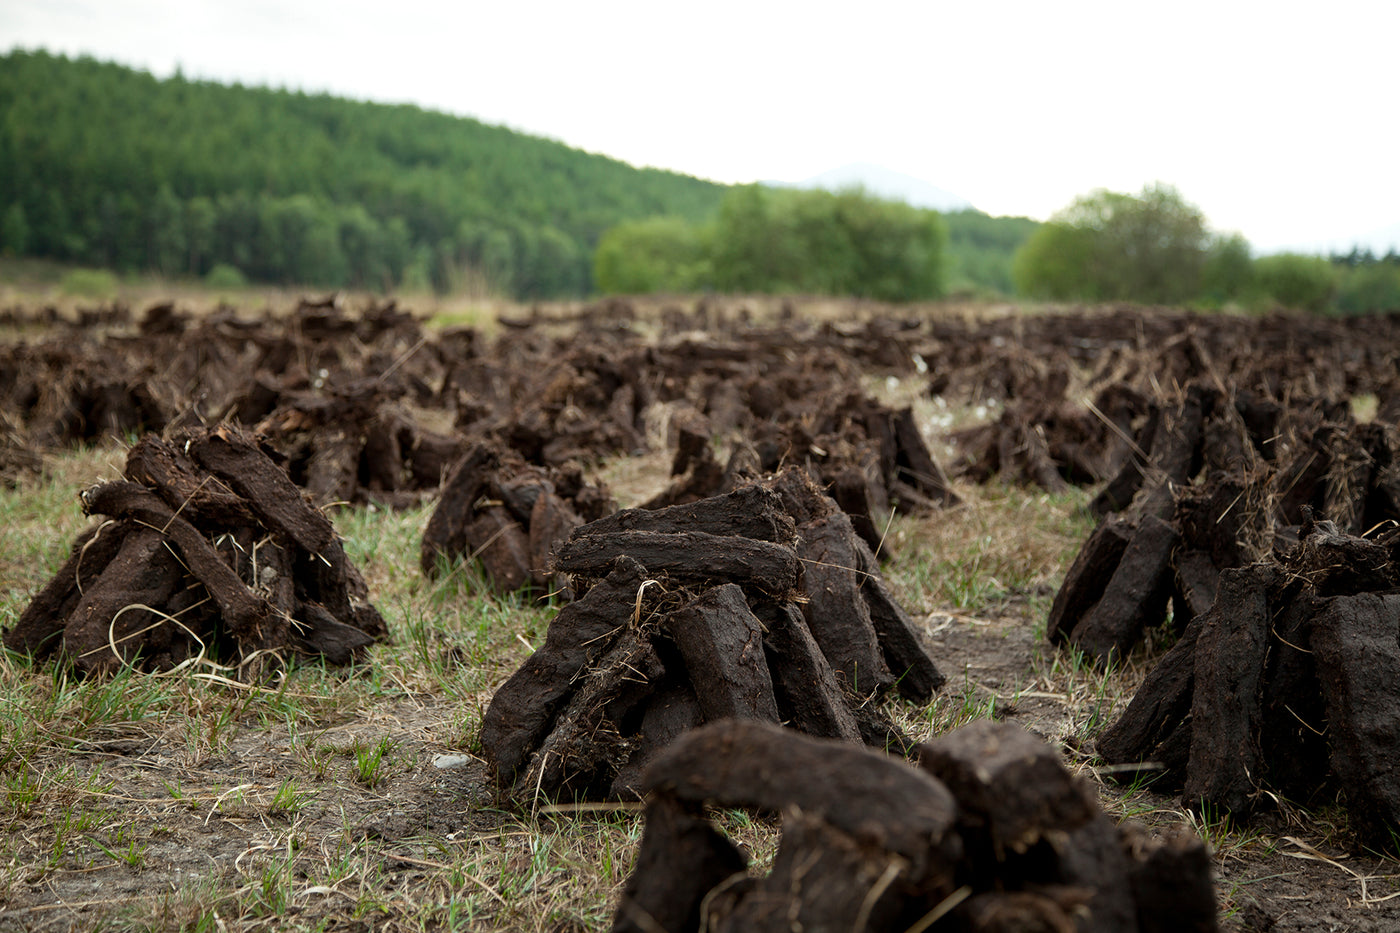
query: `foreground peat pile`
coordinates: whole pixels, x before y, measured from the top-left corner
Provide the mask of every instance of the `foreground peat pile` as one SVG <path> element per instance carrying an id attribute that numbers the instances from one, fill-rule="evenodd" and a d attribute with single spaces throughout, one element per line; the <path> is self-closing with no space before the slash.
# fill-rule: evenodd
<path id="1" fill-rule="evenodd" d="M 385 623 L 369 601 L 365 581 L 349 560 L 332 526 L 258 444 L 235 429 L 178 434 L 170 444 L 150 434 L 130 449 L 123 480 L 102 483 L 81 494 L 85 513 L 108 517 L 79 537 L 66 564 L 36 596 L 4 638 L 5 646 L 40 659 L 59 652 L 86 673 L 129 664 L 165 670 L 193 658 L 239 667 L 251 675 L 277 654 L 319 655 L 334 663 L 347 663 L 375 639 L 387 636 Z"/>
<path id="2" fill-rule="evenodd" d="M 1153 669 L 1125 712 L 1098 739 L 1097 750 L 1109 763 L 1148 763 L 1145 774 L 1159 773 L 1160 787 L 1179 787 L 1187 805 L 1209 805 L 1245 815 L 1277 794 L 1302 804 L 1324 802 L 1341 792 L 1358 834 L 1366 843 L 1393 849 L 1400 826 L 1400 563 L 1394 531 L 1377 541 L 1343 534 L 1330 522 L 1306 522 L 1299 543 L 1279 559 L 1224 572 L 1213 606 L 1192 621 L 1178 641 Z"/>
<path id="3" fill-rule="evenodd" d="M 617 506 L 605 486 L 586 482 L 580 464 L 570 463 L 557 469 L 530 465 L 515 454 L 487 444 L 476 444 L 459 460 L 445 482 L 440 500 L 423 534 L 419 562 L 424 575 L 435 579 L 449 561 L 472 560 L 478 562 L 489 586 L 499 594 L 526 590 L 543 594 L 552 590 L 554 551 L 577 527 L 615 512 Z"/>
<path id="4" fill-rule="evenodd" d="M 758 723 L 726 721 L 692 731 L 657 756 L 645 772 L 646 827 L 634 872 L 627 882 L 612 928 L 619 933 L 680 933 L 684 931 L 902 931 L 930 929 L 990 933 L 1041 931 L 1048 933 L 1206 933 L 1217 928 L 1210 855 L 1194 835 L 1154 844 L 1133 824 L 1118 826 L 1097 807 L 1092 790 L 1067 773 L 1053 750 L 1014 725 L 981 720 L 920 746 L 918 769 L 891 756 Z M 705 806 L 744 807 L 782 814 L 783 836 L 770 873 L 761 877 L 746 873 L 747 857 L 703 816 Z"/>
<path id="5" fill-rule="evenodd" d="M 545 643 L 495 694 L 482 722 L 481 744 L 499 785 L 511 796 L 630 797 L 648 760 L 677 737 L 703 722 L 735 717 L 790 725 L 810 734 L 887 747 L 908 748 L 907 741 L 869 700 L 893 688 L 907 698 L 926 702 L 944 679 L 919 641 L 914 625 L 884 585 L 874 558 L 843 512 L 814 486 L 804 471 L 794 469 L 727 495 L 655 511 L 626 510 L 578 528 L 557 553 L 556 568 L 570 576 L 577 597 L 550 624 Z"/>

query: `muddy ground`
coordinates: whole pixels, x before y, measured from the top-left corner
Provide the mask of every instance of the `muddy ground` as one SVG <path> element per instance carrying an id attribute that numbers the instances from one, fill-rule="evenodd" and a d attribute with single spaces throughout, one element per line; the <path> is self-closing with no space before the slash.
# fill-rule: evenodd
<path id="1" fill-rule="evenodd" d="M 1206 317 L 1172 309 L 1098 308 L 1029 315 L 852 305 L 819 322 L 803 315 L 800 302 L 771 310 L 753 302 L 711 300 L 651 308 L 624 302 L 523 312 L 488 330 L 436 328 L 389 304 L 352 307 L 321 300 L 281 314 L 191 316 L 174 307 L 96 309 L 74 321 L 23 308 L 6 312 L 14 333 L 0 355 L 0 411 L 8 428 L 0 466 L 17 493 L 42 482 L 47 463 L 70 447 L 230 422 L 261 434 L 311 500 L 427 514 L 458 456 L 483 443 L 540 471 L 566 468 L 615 477 L 618 504 L 721 491 L 737 450 L 750 450 L 756 472 L 798 462 L 825 483 L 858 473 L 861 492 L 840 503 L 885 546 L 887 576 L 913 578 L 898 548 L 951 510 L 977 508 L 982 482 L 1021 484 L 1084 504 L 1122 471 L 1154 409 L 1172 405 L 1193 380 L 1244 389 L 1285 409 L 1334 406 L 1386 425 L 1400 412 L 1400 320 Z M 80 854 L 46 868 L 54 827 L 71 801 L 27 802 L 24 762 L 6 761 L 10 863 L 0 868 L 0 929 L 84 929 L 156 902 L 157 928 L 176 928 L 197 911 L 199 884 L 242 892 L 219 922 L 238 929 L 272 928 L 278 915 L 333 929 L 445 927 L 439 914 L 420 915 L 425 892 L 473 891 L 481 908 L 465 928 L 605 929 L 608 900 L 581 909 L 574 894 L 549 901 L 589 877 L 569 860 L 598 859 L 595 848 L 538 863 L 540 836 L 592 833 L 600 822 L 623 820 L 635 842 L 635 814 L 523 814 L 503 803 L 463 719 L 462 701 L 414 684 L 375 690 L 365 702 L 316 704 L 316 741 L 258 716 L 256 695 L 240 709 L 228 738 L 195 755 L 189 731 L 150 722 L 87 735 L 55 760 L 70 788 L 97 774 L 79 799 L 107 801 Z M 1160 828 L 1186 823 L 1215 847 L 1224 928 L 1263 931 L 1400 929 L 1397 862 L 1360 849 L 1336 799 L 1262 808 L 1246 826 L 1182 809 L 1178 798 L 1105 781 L 1091 736 L 1124 707 L 1167 643 L 1140 644 L 1124 669 L 1107 681 L 1045 640 L 1045 617 L 1065 567 L 1030 587 L 994 588 L 960 608 L 929 603 L 910 582 L 902 590 L 929 652 L 948 679 L 940 703 L 1018 721 L 1064 750 L 1069 765 L 1100 785 L 1105 806 Z M 393 749 L 380 782 L 353 780 L 356 754 L 384 741 Z M 516 639 L 494 659 L 479 704 L 526 656 Z M 277 788 L 293 774 L 315 793 L 293 808 L 272 806 Z M 502 876 L 462 877 L 462 863 L 513 865 L 514 895 Z M 675 455 L 687 424 L 713 442 L 687 463 Z M 906 406 L 933 467 L 897 438 Z M 367 581 L 418 571 L 416 553 L 403 568 L 369 559 Z M 1305 414 L 1293 434 L 1278 430 L 1279 446 L 1312 442 Z M 371 678 L 378 646 L 340 678 Z M 772 841 L 761 821 L 752 832 L 756 849 Z M 888 702 L 916 730 L 920 714 Z M 885 542 L 890 507 L 902 517 Z"/>

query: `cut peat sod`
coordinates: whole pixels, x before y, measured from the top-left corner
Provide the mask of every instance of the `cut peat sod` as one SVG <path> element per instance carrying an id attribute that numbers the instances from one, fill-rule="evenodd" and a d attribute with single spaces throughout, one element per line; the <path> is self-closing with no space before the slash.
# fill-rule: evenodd
<path id="1" fill-rule="evenodd" d="M 606 487 L 585 482 L 581 468 L 574 462 L 561 467 L 539 467 L 525 463 L 518 455 L 489 444 L 476 444 L 454 465 L 421 541 L 420 565 L 424 575 L 435 579 L 448 561 L 468 560 L 478 562 L 491 589 L 503 594 L 526 590 L 541 594 L 549 592 L 554 576 L 552 568 L 554 550 L 579 526 L 614 512 L 616 507 Z"/>
<path id="2" fill-rule="evenodd" d="M 911 743 L 867 701 L 891 688 L 920 703 L 928 700 L 944 679 L 918 639 L 915 626 L 885 588 L 876 561 L 844 513 L 797 468 L 766 482 L 742 487 L 730 494 L 658 510 L 626 510 L 578 528 L 557 553 L 556 569 L 569 575 L 578 598 L 561 610 L 549 627 L 545 643 L 495 694 L 483 720 L 481 744 L 500 786 L 512 797 L 636 798 L 645 764 L 679 736 L 703 723 L 731 717 L 790 726 L 814 735 L 906 751 Z"/>
<path id="3" fill-rule="evenodd" d="M 1208 806 L 1245 816 L 1277 794 L 1295 803 L 1314 804 L 1342 796 L 1352 816 L 1352 827 L 1364 844 L 1393 849 L 1400 826 L 1400 626 L 1400 573 L 1393 544 L 1342 534 L 1329 521 L 1305 524 L 1300 543 L 1278 562 L 1264 562 L 1224 572 L 1212 608 L 1196 618 L 1148 676 L 1123 715 L 1100 735 L 1097 750 L 1109 764 L 1142 764 L 1145 775 L 1158 774 L 1161 787 L 1178 787 L 1187 805 Z"/>
<path id="4" fill-rule="evenodd" d="M 1048 639 L 1103 664 L 1127 658 L 1148 632 L 1166 622 L 1169 604 L 1176 642 L 1155 666 L 1123 715 L 1098 738 L 1098 751 L 1110 765 L 1146 765 L 1125 773 L 1157 776 L 1159 789 L 1178 788 L 1186 805 L 1245 816 L 1277 796 L 1308 806 L 1343 798 L 1361 842 L 1393 849 L 1400 824 L 1400 761 L 1395 752 L 1400 734 L 1400 603 L 1393 594 L 1400 586 L 1394 551 L 1400 515 L 1396 465 L 1400 434 L 1387 423 L 1355 424 L 1344 406 L 1298 401 L 1262 417 L 1254 397 L 1193 385 L 1138 438 L 1149 458 L 1130 460 L 1095 500 L 1095 507 L 1112 512 L 1085 542 L 1054 601 L 1047 623 Z M 1335 521 L 1314 521 L 1314 515 L 1337 516 Z"/>
<path id="5" fill-rule="evenodd" d="M 1178 635 L 1214 601 L 1222 572 L 1270 558 L 1275 551 L 1295 545 L 1305 513 L 1329 519 L 1342 532 L 1354 535 L 1373 533 L 1400 521 L 1400 431 L 1385 423 L 1356 424 L 1345 407 L 1308 399 L 1269 409 L 1267 418 L 1254 396 L 1191 385 L 1177 405 L 1160 411 L 1138 439 L 1143 456 L 1133 456 L 1090 506 L 1105 517 L 1071 565 L 1048 618 L 1047 635 L 1052 643 L 1073 647 L 1099 663 L 1126 657 L 1150 630 L 1165 622 L 1169 603 Z"/>
<path id="6" fill-rule="evenodd" d="M 1209 856 L 1202 842 L 1189 836 L 1152 844 L 1134 824 L 1115 825 L 1096 805 L 1092 790 L 1065 771 L 1055 751 L 1014 725 L 978 721 L 919 747 L 919 767 L 851 744 L 807 737 L 768 724 L 728 720 L 693 730 L 656 755 L 640 781 L 647 798 L 645 835 L 614 920 L 615 933 L 682 933 L 686 931 L 870 931 L 953 930 L 975 933 L 1042 931 L 1049 933 L 1207 933 L 1218 928 Z M 705 818 L 706 806 L 741 807 L 782 814 L 782 839 L 770 873 L 749 875 L 746 856 Z"/>
<path id="7" fill-rule="evenodd" d="M 232 428 L 179 434 L 171 444 L 149 434 L 129 450 L 124 479 L 94 486 L 82 494 L 83 511 L 106 519 L 79 536 L 68 560 L 4 635 L 5 646 L 40 660 L 56 653 L 71 660 L 78 670 L 91 674 L 129 664 L 162 671 L 195 660 L 238 668 L 250 677 L 274 657 L 302 653 L 345 664 L 387 631 L 358 570 L 351 564 L 329 520 L 309 503 L 283 470 L 253 440 Z"/>

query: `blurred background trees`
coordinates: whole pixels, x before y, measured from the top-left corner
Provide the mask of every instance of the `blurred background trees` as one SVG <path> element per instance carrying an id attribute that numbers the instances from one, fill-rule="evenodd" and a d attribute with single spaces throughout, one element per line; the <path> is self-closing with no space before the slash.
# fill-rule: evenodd
<path id="1" fill-rule="evenodd" d="M 1134 300 L 1161 304 L 1186 302 L 1201 294 L 1203 274 L 1214 243 L 1201 210 L 1187 203 L 1174 188 L 1152 184 L 1135 197 L 1101 189 L 1077 199 L 1035 232 L 1018 255 L 1014 269 L 1016 285 L 1023 294 L 1057 300 L 1078 299 L 1103 301 Z"/>
<path id="2" fill-rule="evenodd" d="M 154 77 L 119 65 L 16 50 L 0 57 L 0 252 L 165 276 L 203 277 L 223 265 L 254 281 L 385 290 L 409 282 L 445 290 L 467 280 L 485 282 L 502 294 L 523 298 L 579 296 L 592 291 L 593 252 L 603 232 L 617 223 L 667 213 L 698 223 L 712 216 L 727 188 L 679 174 L 646 169 L 476 121 L 406 106 L 379 105 L 284 91 Z"/>
<path id="3" fill-rule="evenodd" d="M 1168 185 L 1149 185 L 1135 196 L 1100 189 L 1079 198 L 1036 230 L 1016 253 L 1013 263 L 1013 276 L 1017 291 L 1024 296 L 1057 301 L 1129 301 L 1257 310 L 1281 307 L 1320 313 L 1358 314 L 1400 309 L 1400 256 L 1374 257 L 1368 253 L 1328 258 L 1286 253 L 1253 258 L 1244 237 L 1211 232 L 1201 211 Z"/>
<path id="4" fill-rule="evenodd" d="M 725 185 L 624 163 L 462 117 L 279 90 L 154 77 L 120 65 L 17 50 L 0 57 L 0 257 L 37 257 L 108 273 L 74 282 L 114 281 L 112 273 L 200 279 L 224 289 L 237 282 L 491 294 L 525 300 L 616 293 L 721 291 L 849 295 L 889 301 L 1013 296 L 1059 301 L 1128 301 L 1261 310 L 1279 306 L 1346 315 L 1400 309 L 1400 255 L 1253 256 L 1244 238 L 1210 230 L 1201 211 L 1168 185 L 1151 184 L 1134 196 L 1100 189 L 1077 199 L 1045 223 L 966 210 L 940 214 L 864 193 Z"/>

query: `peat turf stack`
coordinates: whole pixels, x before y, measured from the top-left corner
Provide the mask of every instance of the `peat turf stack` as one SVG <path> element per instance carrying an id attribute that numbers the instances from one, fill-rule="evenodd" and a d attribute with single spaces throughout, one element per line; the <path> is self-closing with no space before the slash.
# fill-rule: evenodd
<path id="1" fill-rule="evenodd" d="M 256 432 L 281 454 L 290 477 L 320 505 L 335 503 L 373 503 L 392 508 L 405 508 L 438 493 L 449 469 L 465 447 L 460 439 L 423 429 L 400 401 L 403 390 L 368 377 L 344 385 L 315 390 L 282 391 L 275 409 L 255 425 Z M 265 384 L 257 380 L 247 395 L 255 397 Z"/>
<path id="2" fill-rule="evenodd" d="M 82 492 L 83 511 L 108 518 L 79 536 L 68 561 L 36 596 L 4 639 L 6 646 L 39 659 L 59 652 L 87 674 L 131 664 L 154 669 L 169 669 L 191 658 L 216 657 L 221 663 L 258 668 L 273 655 L 293 653 L 322 656 L 332 663 L 348 663 L 374 640 L 387 636 L 386 624 L 368 600 L 366 583 L 348 558 L 329 520 L 311 505 L 286 474 L 253 439 L 230 427 L 178 435 L 171 444 L 149 434 L 129 450 L 124 479 L 100 484 Z"/>
<path id="3" fill-rule="evenodd" d="M 1090 507 L 1106 517 L 1081 548 L 1052 606 L 1046 632 L 1052 643 L 1073 646 L 1099 662 L 1126 656 L 1150 629 L 1164 622 L 1169 603 L 1178 635 L 1214 601 L 1222 572 L 1269 558 L 1277 548 L 1295 544 L 1305 511 L 1331 521 L 1343 533 L 1359 535 L 1400 521 L 1400 431 L 1385 423 L 1356 424 L 1345 405 L 1300 399 L 1287 408 L 1266 404 L 1253 394 L 1191 385 L 1177 405 L 1156 411 L 1138 441 L 1144 456 L 1134 456 L 1100 492 Z"/>
<path id="4" fill-rule="evenodd" d="M 1400 825 L 1400 574 L 1396 534 L 1377 541 L 1340 533 L 1331 522 L 1306 522 L 1299 543 L 1280 559 L 1224 572 L 1211 609 L 1196 617 L 1153 669 L 1124 713 L 1098 739 L 1098 752 L 1111 764 L 1145 764 L 1144 773 L 1159 773 L 1162 786 L 1180 788 L 1186 805 L 1208 805 L 1245 816 L 1274 792 L 1303 804 L 1324 800 L 1341 791 L 1362 841 L 1391 848 Z"/>
<path id="5" fill-rule="evenodd" d="M 723 390 L 705 406 L 715 413 L 709 416 L 690 403 L 675 406 L 669 430 L 676 435 L 671 485 L 642 507 L 659 508 L 723 494 L 765 472 L 770 473 L 800 463 L 850 517 L 855 529 L 871 548 L 879 550 L 884 530 L 894 510 L 911 515 L 960 502 L 944 470 L 925 443 L 911 408 L 892 409 L 858 392 L 824 385 L 809 395 L 798 395 L 735 442 L 727 462 L 721 464 L 713 451 L 712 440 L 734 416 L 714 411 L 724 397 Z"/>
<path id="6" fill-rule="evenodd" d="M 1145 395 L 1123 382 L 1112 382 L 1095 390 L 1092 402 L 1087 404 L 1069 399 L 1070 379 L 1067 369 L 1059 365 L 1040 375 L 1032 386 L 1023 386 L 995 422 L 956 431 L 951 437 L 960 454 L 953 468 L 960 476 L 983 484 L 995 476 L 1059 493 L 1073 485 L 1103 482 L 1118 473 L 1133 452 L 1133 431 L 1152 408 Z"/>
<path id="7" fill-rule="evenodd" d="M 496 692 L 483 720 L 481 742 L 498 784 L 512 796 L 634 797 L 644 763 L 676 737 L 704 722 L 737 717 L 776 724 L 783 721 L 808 734 L 906 749 L 909 742 L 867 701 L 893 688 L 906 698 L 926 702 L 944 679 L 920 643 L 914 625 L 884 586 L 875 559 L 839 508 L 813 485 L 804 471 L 794 470 L 721 496 L 656 511 L 629 509 L 580 527 L 557 552 L 556 568 L 570 576 L 577 599 L 562 609 L 549 626 L 545 644 Z"/>
<path id="8" fill-rule="evenodd" d="M 804 463 L 817 482 L 832 490 L 832 496 L 852 520 L 859 535 L 877 551 L 893 509 L 905 514 L 916 514 L 960 503 L 941 464 L 937 461 L 923 439 L 911 408 L 892 409 L 857 391 L 841 394 L 817 399 L 814 413 L 804 413 L 780 423 L 777 434 L 760 432 L 755 442 L 764 469 L 773 471 L 788 463 Z"/>
<path id="9" fill-rule="evenodd" d="M 528 464 L 513 452 L 488 444 L 474 444 L 452 468 L 437 506 L 425 530 L 420 549 L 420 567 L 429 578 L 439 576 L 447 562 L 465 560 L 478 563 L 491 590 L 503 594 L 526 590 L 539 594 L 551 592 L 554 583 L 553 552 L 577 527 L 616 511 L 616 506 L 606 487 L 585 482 L 582 469 L 575 461 L 560 467 L 541 467 Z"/>
<path id="10" fill-rule="evenodd" d="M 1054 750 L 1014 725 L 981 720 L 920 747 L 919 768 L 884 754 L 759 723 L 727 720 L 692 731 L 655 756 L 640 784 L 647 796 L 646 827 L 634 872 L 625 887 L 612 927 L 616 933 L 681 933 L 685 931 L 901 931 L 930 928 L 978 933 L 1037 931 L 1052 933 L 1205 933 L 1217 928 L 1210 858 L 1202 842 L 1188 835 L 1157 845 L 1131 824 L 1117 825 L 1098 809 L 1093 792 L 1066 771 Z M 747 857 L 704 817 L 710 805 L 781 813 L 784 832 L 771 871 L 766 877 L 747 874 Z"/>
<path id="11" fill-rule="evenodd" d="M 1336 321 L 1301 315 L 1270 315 L 1246 321 L 1230 315 L 1198 315 L 1172 310 L 1122 307 L 1091 312 L 985 320 L 972 327 L 941 322 L 930 324 L 938 342 L 913 346 L 931 369 L 931 391 L 979 403 L 994 401 L 1007 406 L 996 423 L 960 431 L 956 436 L 963 455 L 952 465 L 955 472 L 979 481 L 997 472 L 1010 480 L 1052 488 L 1106 480 L 1119 471 L 1128 452 L 1148 457 L 1158 414 L 1175 406 L 1172 387 L 1199 383 L 1229 392 L 1247 411 L 1251 432 L 1264 441 L 1266 460 L 1278 446 L 1276 432 L 1260 429 L 1262 422 L 1296 408 L 1295 399 L 1319 398 L 1342 399 L 1374 393 L 1384 420 L 1400 409 L 1400 381 L 1395 378 L 1394 360 L 1397 320 L 1387 316 Z"/>

